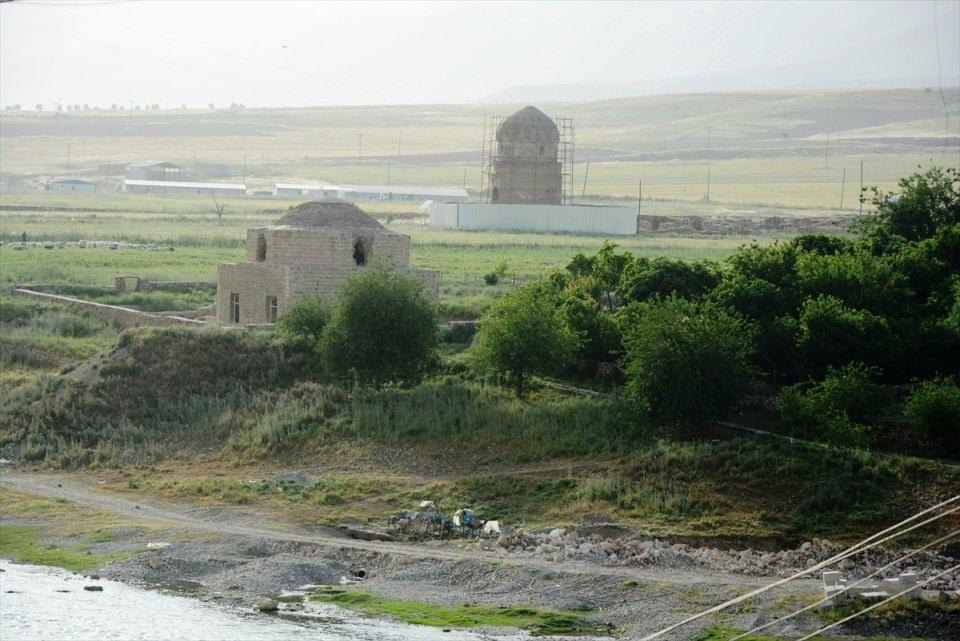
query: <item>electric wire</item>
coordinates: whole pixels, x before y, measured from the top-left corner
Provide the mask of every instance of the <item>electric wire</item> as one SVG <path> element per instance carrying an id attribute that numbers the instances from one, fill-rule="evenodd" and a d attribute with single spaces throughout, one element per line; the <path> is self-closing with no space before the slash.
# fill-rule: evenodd
<path id="1" fill-rule="evenodd" d="M 907 554 L 900 557 L 850 585 L 844 586 L 845 590 L 849 590 L 862 584 L 874 577 L 925 550 L 940 544 L 960 534 L 960 530 L 955 530 L 945 536 L 914 550 Z M 728 641 L 737 641 L 757 632 L 786 621 L 823 604 L 829 601 L 831 597 L 827 597 L 806 606 L 792 613 L 758 626 L 729 639 Z"/>
<path id="2" fill-rule="evenodd" d="M 769 590 L 827 567 L 857 553 L 874 547 L 958 511 L 960 507 L 955 507 L 903 530 L 895 531 L 903 526 L 923 516 L 959 500 L 960 495 L 956 495 L 922 511 L 859 542 L 846 550 L 811 567 L 725 602 L 707 609 L 642 638 L 640 641 L 652 641 L 684 625 L 752 598 Z"/>
<path id="3" fill-rule="evenodd" d="M 807 641 L 826 631 L 836 627 L 883 605 L 903 596 L 913 590 L 928 584 L 949 573 L 960 570 L 960 564 L 957 564 L 921 582 L 916 585 L 901 591 L 885 599 L 840 620 L 823 627 L 816 631 L 800 638 L 796 641 Z"/>

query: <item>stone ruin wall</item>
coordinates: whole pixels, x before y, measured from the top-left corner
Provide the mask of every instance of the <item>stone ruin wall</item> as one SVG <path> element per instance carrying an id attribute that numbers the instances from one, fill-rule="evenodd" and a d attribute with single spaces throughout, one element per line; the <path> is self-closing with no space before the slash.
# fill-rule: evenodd
<path id="1" fill-rule="evenodd" d="M 246 246 L 246 259 L 249 263 L 290 264 L 355 265 L 353 257 L 355 243 L 358 238 L 363 241 L 366 252 L 366 261 L 369 265 L 383 255 L 392 266 L 407 266 L 410 258 L 410 238 L 404 235 L 387 233 L 375 229 L 318 233 L 314 231 L 294 228 L 267 228 L 248 230 Z M 259 239 L 262 235 L 266 244 L 266 261 L 257 261 Z"/>
<path id="2" fill-rule="evenodd" d="M 637 224 L 637 232 L 641 235 L 659 234 L 668 235 L 744 235 L 777 233 L 794 234 L 819 233 L 846 233 L 857 216 L 808 216 L 786 217 L 768 216 L 764 217 L 736 216 L 662 216 L 639 214 Z"/>

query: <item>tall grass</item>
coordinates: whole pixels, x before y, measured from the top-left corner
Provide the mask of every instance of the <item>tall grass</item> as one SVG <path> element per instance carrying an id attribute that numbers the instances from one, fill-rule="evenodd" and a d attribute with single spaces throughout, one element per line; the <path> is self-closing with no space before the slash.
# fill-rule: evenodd
<path id="1" fill-rule="evenodd" d="M 353 395 L 350 410 L 350 422 L 344 425 L 350 434 L 390 443 L 427 443 L 455 445 L 481 451 L 489 447 L 520 461 L 552 457 L 580 456 L 618 451 L 630 445 L 622 439 L 627 430 L 622 406 L 617 399 L 590 399 L 557 395 L 533 400 L 518 400 L 501 389 L 453 379 L 439 379 L 415 388 L 379 391 L 357 390 Z"/>

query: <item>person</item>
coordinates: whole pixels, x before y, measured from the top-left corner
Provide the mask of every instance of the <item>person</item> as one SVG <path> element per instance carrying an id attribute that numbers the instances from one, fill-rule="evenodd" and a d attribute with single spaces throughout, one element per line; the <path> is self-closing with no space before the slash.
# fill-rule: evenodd
<path id="1" fill-rule="evenodd" d="M 27 241 L 27 232 L 25 231 L 23 231 L 21 235 L 21 242 L 26 243 Z"/>

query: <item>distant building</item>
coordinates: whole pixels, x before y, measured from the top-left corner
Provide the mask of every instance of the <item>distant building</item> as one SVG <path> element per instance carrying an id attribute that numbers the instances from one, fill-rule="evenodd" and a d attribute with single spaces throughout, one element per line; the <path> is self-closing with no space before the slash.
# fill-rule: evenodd
<path id="1" fill-rule="evenodd" d="M 423 201 L 430 200 L 446 202 L 464 202 L 470 197 L 464 188 L 457 188 L 426 186 L 384 185 L 372 185 L 352 184 L 339 187 L 344 193 L 344 198 L 359 200 L 396 201 Z"/>
<path id="2" fill-rule="evenodd" d="M 182 167 L 166 161 L 144 161 L 127 165 L 125 178 L 135 180 L 164 181 L 179 181 L 184 177 Z"/>
<path id="3" fill-rule="evenodd" d="M 222 178 L 231 176 L 232 172 L 232 166 L 226 163 L 202 162 L 195 162 L 193 170 L 196 175 L 214 178 Z"/>
<path id="4" fill-rule="evenodd" d="M 398 201 L 421 202 L 431 200 L 445 202 L 465 202 L 470 197 L 464 188 L 396 185 L 371 185 L 357 184 L 339 185 L 284 183 L 277 183 L 275 190 L 277 197 L 300 197 L 337 198 L 349 201 Z"/>
<path id="5" fill-rule="evenodd" d="M 124 163 L 120 162 L 118 163 L 109 163 L 99 164 L 97 167 L 97 173 L 101 175 L 118 176 L 123 175 L 127 172 L 128 165 Z"/>
<path id="6" fill-rule="evenodd" d="M 560 205 L 563 201 L 562 178 L 562 165 L 558 156 L 560 136 L 557 124 L 540 110 L 532 106 L 527 106 L 504 120 L 496 130 L 496 147 L 492 161 L 490 203 Z"/>
<path id="7" fill-rule="evenodd" d="M 60 193 L 73 192 L 95 193 L 99 190 L 99 186 L 93 182 L 77 179 L 62 179 L 51 181 L 47 186 L 48 191 Z"/>
<path id="8" fill-rule="evenodd" d="M 218 271 L 217 318 L 220 323 L 247 325 L 273 323 L 295 304 L 307 296 L 318 295 L 328 304 L 335 298 L 342 283 L 351 276 L 380 264 L 422 280 L 426 294 L 436 298 L 439 292 L 440 272 L 409 267 L 410 237 L 387 229 L 352 203 L 329 199 L 304 203 L 292 209 L 273 226 L 247 230 L 246 262 L 221 264 Z"/>
<path id="9" fill-rule="evenodd" d="M 292 197 L 299 198 L 303 197 L 324 198 L 339 198 L 339 187 L 333 185 L 294 183 L 275 183 L 275 195 L 278 197 Z"/>
<path id="10" fill-rule="evenodd" d="M 125 179 L 123 186 L 123 191 L 131 193 L 174 194 L 205 195 L 246 196 L 246 188 L 245 184 L 233 183 L 193 182 L 183 181 L 161 181 Z"/>
<path id="11" fill-rule="evenodd" d="M 502 230 L 544 233 L 568 233 L 610 236 L 615 235 L 633 235 L 637 233 L 637 213 L 635 208 L 612 206 L 524 204 L 484 203 L 450 203 L 434 202 L 429 205 L 429 227 L 443 229 L 480 230 Z"/>

